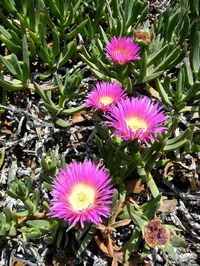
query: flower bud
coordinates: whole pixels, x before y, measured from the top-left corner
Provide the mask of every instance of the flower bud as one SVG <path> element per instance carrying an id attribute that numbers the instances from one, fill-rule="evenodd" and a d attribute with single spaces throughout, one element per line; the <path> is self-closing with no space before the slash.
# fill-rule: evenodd
<path id="1" fill-rule="evenodd" d="M 52 152 L 49 151 L 47 154 L 42 157 L 41 162 L 42 167 L 44 171 L 49 172 L 50 172 L 50 174 L 54 175 L 56 173 L 57 165 L 57 160 L 55 156 Z"/>

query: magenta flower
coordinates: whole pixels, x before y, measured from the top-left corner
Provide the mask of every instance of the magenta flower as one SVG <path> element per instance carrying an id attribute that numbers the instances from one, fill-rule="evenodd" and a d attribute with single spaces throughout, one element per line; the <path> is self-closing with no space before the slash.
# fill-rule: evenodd
<path id="1" fill-rule="evenodd" d="M 112 187 L 110 183 L 111 179 L 106 172 L 104 167 L 97 166 L 89 160 L 86 160 L 82 163 L 73 162 L 67 165 L 66 170 L 61 169 L 58 174 L 54 182 L 53 189 L 51 193 L 53 197 L 51 202 L 51 206 L 49 216 L 57 218 L 63 219 L 69 223 L 69 225 L 74 226 L 78 222 L 80 222 L 82 229 L 84 226 L 84 222 L 90 222 L 96 224 L 102 223 L 102 217 L 106 217 L 106 218 L 110 216 L 110 209 L 108 205 L 111 204 L 111 200 L 113 193 Z"/>
<path id="2" fill-rule="evenodd" d="M 145 97 L 137 97 L 135 98 L 122 100 L 115 106 L 113 106 L 105 116 L 108 120 L 108 125 L 114 129 L 114 133 L 121 137 L 125 140 L 131 140 L 138 139 L 141 141 L 147 142 L 149 140 L 155 140 L 154 134 L 159 134 L 166 130 L 166 127 L 161 125 L 168 119 L 161 110 L 158 103 L 154 104 L 149 98 Z"/>
<path id="3" fill-rule="evenodd" d="M 106 45 L 105 49 L 106 53 L 106 57 L 117 63 L 121 65 L 129 63 L 131 61 L 140 59 L 139 55 L 140 51 L 140 47 L 138 44 L 134 43 L 131 37 L 113 37 L 110 42 Z"/>
<path id="4" fill-rule="evenodd" d="M 88 107 L 92 107 L 96 109 L 97 110 L 107 111 L 110 107 L 111 105 L 115 104 L 122 98 L 126 96 L 126 94 L 122 88 L 122 86 L 117 82 L 112 82 L 114 83 L 108 82 L 100 82 L 98 83 L 97 83 L 95 88 L 88 94 L 86 100 L 86 104 Z"/>

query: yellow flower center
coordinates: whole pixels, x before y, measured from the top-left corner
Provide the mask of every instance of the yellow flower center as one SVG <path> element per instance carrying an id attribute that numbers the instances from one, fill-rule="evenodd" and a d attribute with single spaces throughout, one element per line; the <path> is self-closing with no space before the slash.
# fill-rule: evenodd
<path id="1" fill-rule="evenodd" d="M 105 106 L 110 104 L 114 101 L 113 100 L 111 97 L 105 96 L 103 98 L 102 96 L 99 100 L 99 102 L 105 105 Z"/>
<path id="2" fill-rule="evenodd" d="M 139 129 L 143 129 L 144 133 L 147 130 L 148 126 L 148 125 L 143 119 L 136 117 L 132 117 L 125 119 L 126 123 L 126 125 L 130 127 L 134 133 L 136 131 Z"/>
<path id="3" fill-rule="evenodd" d="M 94 203 L 95 197 L 95 191 L 91 186 L 83 184 L 79 184 L 75 185 L 69 197 L 69 201 L 74 211 L 79 211 L 92 207 Z"/>
<path id="4" fill-rule="evenodd" d="M 128 49 L 124 49 L 120 48 L 118 49 L 116 49 L 115 53 L 117 54 L 115 55 L 120 55 L 121 54 L 127 56 L 131 55 L 130 54 L 130 51 Z"/>

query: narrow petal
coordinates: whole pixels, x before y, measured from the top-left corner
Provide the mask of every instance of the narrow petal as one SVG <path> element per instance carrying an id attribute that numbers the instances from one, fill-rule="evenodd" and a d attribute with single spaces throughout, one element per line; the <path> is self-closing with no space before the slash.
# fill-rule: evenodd
<path id="1" fill-rule="evenodd" d="M 82 228 L 85 222 L 91 222 L 98 225 L 102 220 L 101 216 L 106 218 L 110 216 L 110 209 L 111 199 L 113 195 L 113 189 L 111 185 L 111 180 L 109 176 L 106 172 L 104 167 L 100 167 L 89 160 L 86 160 L 82 163 L 74 162 L 68 165 L 65 170 L 61 169 L 58 174 L 54 182 L 53 187 L 51 194 L 54 197 L 51 201 L 51 205 L 50 210 L 48 215 L 55 218 L 63 219 L 69 223 L 69 225 L 74 226 L 79 221 Z"/>
<path id="2" fill-rule="evenodd" d="M 106 57 L 116 63 L 121 65 L 126 64 L 132 61 L 140 59 L 139 52 L 140 54 L 140 46 L 137 44 L 133 42 L 132 38 L 128 37 L 113 37 L 110 42 L 106 45 L 105 49 L 106 53 Z"/>
<path id="3" fill-rule="evenodd" d="M 108 119 L 108 125 L 114 129 L 114 134 L 119 136 L 126 140 L 131 140 L 138 139 L 141 141 L 147 142 L 155 139 L 154 134 L 160 134 L 166 130 L 166 127 L 162 126 L 167 119 L 167 116 L 165 116 L 158 104 L 153 103 L 148 97 L 136 97 L 136 98 L 121 100 L 117 105 L 110 108 L 108 113 L 104 116 Z"/>
<path id="4" fill-rule="evenodd" d="M 122 86 L 117 82 L 98 82 L 91 92 L 87 95 L 86 100 L 85 102 L 87 106 L 93 108 L 97 110 L 106 111 L 113 105 L 126 96 L 126 94 L 122 88 Z"/>

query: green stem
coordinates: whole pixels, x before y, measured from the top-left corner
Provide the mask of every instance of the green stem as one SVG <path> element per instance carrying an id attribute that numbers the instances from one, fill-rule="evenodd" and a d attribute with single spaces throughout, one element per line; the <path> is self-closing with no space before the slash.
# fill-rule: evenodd
<path id="1" fill-rule="evenodd" d="M 123 82 L 127 77 L 124 72 L 124 71 L 127 66 L 128 65 L 116 65 L 116 72 L 118 77 L 118 81 L 123 84 Z"/>
<path id="2" fill-rule="evenodd" d="M 155 198 L 159 195 L 159 191 L 155 182 L 151 174 L 149 173 L 147 173 L 147 184 L 154 198 Z"/>
<path id="3" fill-rule="evenodd" d="M 149 173 L 151 172 L 146 171 L 144 167 L 143 166 L 139 166 L 137 167 L 138 173 L 140 176 L 142 180 L 142 182 L 148 183 L 147 184 L 148 186 L 154 198 L 155 198 L 160 194 L 155 182 L 151 174 Z"/>
<path id="4" fill-rule="evenodd" d="M 65 102 L 68 100 L 67 97 L 63 96 L 65 95 L 60 95 L 59 103 L 58 104 L 59 108 L 64 108 Z"/>
<path id="5" fill-rule="evenodd" d="M 154 198 L 155 198 L 160 194 L 155 182 L 150 172 L 150 169 L 148 172 L 145 168 L 144 157 L 143 159 L 141 155 L 138 151 L 138 162 L 137 169 L 138 173 L 142 180 L 142 182 L 148 183 L 147 184 L 148 186 Z M 151 160 L 151 158 L 148 159 Z M 152 169 L 152 167 L 149 168 Z"/>

